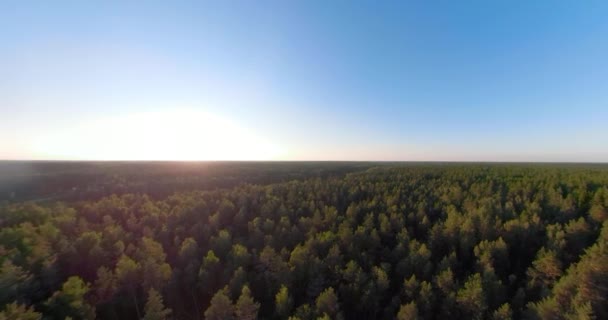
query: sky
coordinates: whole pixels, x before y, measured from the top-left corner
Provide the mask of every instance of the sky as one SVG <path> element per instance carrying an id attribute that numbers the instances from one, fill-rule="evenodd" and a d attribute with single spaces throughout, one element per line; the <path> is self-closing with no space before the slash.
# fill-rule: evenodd
<path id="1" fill-rule="evenodd" d="M 0 159 L 71 160 L 312 160 L 608 162 L 608 1 L 265 1 L 0 1 Z"/>

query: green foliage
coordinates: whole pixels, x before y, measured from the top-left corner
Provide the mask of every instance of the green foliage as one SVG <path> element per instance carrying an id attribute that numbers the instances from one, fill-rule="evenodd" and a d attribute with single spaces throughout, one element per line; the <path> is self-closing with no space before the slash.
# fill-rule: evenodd
<path id="1" fill-rule="evenodd" d="M 204 258 L 198 274 L 198 280 L 199 284 L 202 288 L 204 293 L 209 294 L 213 293 L 219 285 L 221 266 L 219 258 L 215 254 L 213 250 L 209 250 Z"/>
<path id="2" fill-rule="evenodd" d="M 0 320 L 38 320 L 42 319 L 42 315 L 39 313 L 34 311 L 33 307 L 29 307 L 15 303 L 10 303 L 5 306 L 4 310 L 0 311 Z"/>
<path id="3" fill-rule="evenodd" d="M 604 222 L 601 232 L 596 244 L 588 248 L 578 263 L 572 265 L 564 276 L 560 278 L 552 289 L 549 296 L 537 303 L 531 303 L 530 308 L 531 313 L 541 317 L 565 315 L 569 318 L 603 318 L 608 317 L 608 307 L 605 300 L 608 295 L 608 222 Z"/>
<path id="4" fill-rule="evenodd" d="M 418 313 L 418 309 L 416 303 L 414 302 L 410 302 L 410 303 L 402 305 L 399 310 L 397 314 L 396 319 L 401 320 L 417 320 L 420 318 Z"/>
<path id="5" fill-rule="evenodd" d="M 251 295 L 251 293 L 248 286 L 243 286 L 241 293 L 235 305 L 235 314 L 237 320 L 252 320 L 257 319 L 258 312 L 260 307 L 259 303 L 255 302 Z"/>
<path id="6" fill-rule="evenodd" d="M 144 315 L 143 320 L 164 320 L 168 319 L 171 313 L 171 309 L 165 308 L 162 297 L 159 292 L 152 288 L 150 288 L 148 292 L 148 296 L 147 301 L 144 308 Z"/>
<path id="7" fill-rule="evenodd" d="M 339 312 L 339 307 L 338 298 L 334 291 L 334 289 L 330 287 L 322 292 L 316 299 L 316 305 L 317 313 L 321 315 L 326 314 L 333 318 L 337 316 Z"/>
<path id="8" fill-rule="evenodd" d="M 467 280 L 462 288 L 458 291 L 456 299 L 458 306 L 461 310 L 463 315 L 467 318 L 472 319 L 482 319 L 487 306 L 485 301 L 486 297 L 483 290 L 481 274 L 477 273 L 468 278 Z"/>
<path id="9" fill-rule="evenodd" d="M 289 315 L 293 306 L 293 298 L 289 295 L 289 291 L 287 287 L 283 285 L 277 293 L 275 297 L 275 309 L 276 315 L 280 318 L 287 318 Z"/>
<path id="10" fill-rule="evenodd" d="M 513 316 L 512 310 L 507 302 L 500 307 L 492 313 L 492 320 L 511 320 Z"/>
<path id="11" fill-rule="evenodd" d="M 118 261 L 114 272 L 118 281 L 125 287 L 131 287 L 135 285 L 139 282 L 140 278 L 139 271 L 140 273 L 140 268 L 139 264 L 129 257 L 123 254 Z"/>
<path id="12" fill-rule="evenodd" d="M 4 318 L 39 318 L 76 319 L 204 318 L 215 319 L 417 319 L 607 319 L 608 239 L 608 167 L 599 165 L 407 164 L 237 163 L 231 164 L 211 164 L 203 169 L 199 164 L 117 164 L 113 167 L 88 167 L 95 175 L 71 170 L 72 176 L 48 169 L 48 187 L 67 191 L 63 202 L 15 203 L 0 207 L 0 309 Z"/>
<path id="13" fill-rule="evenodd" d="M 550 290 L 557 280 L 562 274 L 562 264 L 554 250 L 546 250 L 545 248 L 541 248 L 538 253 L 536 259 L 532 262 L 532 266 L 528 269 L 527 273 L 529 280 L 529 287 L 535 289 L 539 290 L 540 297 L 546 297 L 550 292 Z"/>
<path id="14" fill-rule="evenodd" d="M 206 320 L 230 320 L 234 319 L 235 308 L 232 302 L 226 293 L 226 289 L 221 289 L 213 296 L 207 309 L 204 314 Z"/>
<path id="15" fill-rule="evenodd" d="M 59 319 L 70 317 L 78 319 L 95 319 L 95 308 L 86 301 L 85 296 L 89 291 L 89 286 L 82 281 L 78 276 L 72 276 L 62 286 L 61 290 L 57 291 L 47 300 L 46 305 L 48 309 L 48 313 Z"/>
<path id="16" fill-rule="evenodd" d="M 27 288 L 31 280 L 31 276 L 20 267 L 15 265 L 9 260 L 5 260 L 0 267 L 0 305 L 3 305 L 12 301 L 12 300 L 22 296 Z"/>

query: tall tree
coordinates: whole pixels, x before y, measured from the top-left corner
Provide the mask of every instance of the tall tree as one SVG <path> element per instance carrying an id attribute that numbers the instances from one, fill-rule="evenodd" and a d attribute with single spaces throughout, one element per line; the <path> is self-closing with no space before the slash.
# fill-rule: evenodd
<path id="1" fill-rule="evenodd" d="M 4 310 L 0 311 L 0 320 L 41 320 L 43 315 L 35 311 L 31 306 L 29 307 L 15 303 L 10 303 L 5 306 Z"/>
<path id="2" fill-rule="evenodd" d="M 242 289 L 241 294 L 238 299 L 235 306 L 235 314 L 237 320 L 252 320 L 257 319 L 258 312 L 260 307 L 259 303 L 255 302 L 251 295 L 250 288 L 246 284 Z"/>
<path id="3" fill-rule="evenodd" d="M 292 310 L 293 304 L 293 298 L 289 295 L 289 291 L 287 287 L 283 285 L 278 292 L 275 297 L 275 312 L 279 318 L 287 318 Z"/>
<path id="4" fill-rule="evenodd" d="M 142 316 L 140 314 L 139 303 L 137 297 L 136 291 L 139 286 L 140 280 L 141 279 L 140 272 L 140 265 L 128 256 L 123 254 L 118 261 L 114 272 L 117 280 L 120 285 L 126 290 L 127 294 L 131 296 L 133 302 L 133 306 L 136 311 L 138 319 Z"/>
<path id="5" fill-rule="evenodd" d="M 95 308 L 86 301 L 85 296 L 89 291 L 89 287 L 83 280 L 76 276 L 74 276 L 69 278 L 62 286 L 61 290 L 57 291 L 47 300 L 46 304 L 49 314 L 58 319 L 62 319 L 69 317 L 76 319 L 95 319 Z"/>
<path id="6" fill-rule="evenodd" d="M 339 309 L 339 305 L 338 298 L 334 291 L 335 290 L 331 287 L 325 290 L 317 297 L 316 302 L 317 313 L 321 315 L 326 314 L 335 319 L 338 315 L 340 310 Z"/>
<path id="7" fill-rule="evenodd" d="M 513 316 L 512 310 L 511 309 L 508 303 L 505 303 L 492 313 L 492 320 L 511 320 Z"/>
<path id="8" fill-rule="evenodd" d="M 482 319 L 486 308 L 485 296 L 484 295 L 482 283 L 482 279 L 481 274 L 477 273 L 473 275 L 465 282 L 464 287 L 459 290 L 457 296 L 457 303 L 463 314 L 466 318 L 473 319 Z"/>
<path id="9" fill-rule="evenodd" d="M 419 319 L 418 310 L 417 306 L 415 302 L 410 302 L 410 303 L 402 305 L 399 310 L 396 318 L 399 320 L 417 320 Z"/>
<path id="10" fill-rule="evenodd" d="M 144 308 L 144 315 L 143 320 L 164 320 L 168 319 L 172 311 L 164 306 L 162 297 L 159 292 L 154 289 L 155 288 L 150 288 L 148 292 L 148 296 L 146 304 Z"/>
<path id="11" fill-rule="evenodd" d="M 206 320 L 234 320 L 235 309 L 233 304 L 227 294 L 227 289 L 225 288 L 219 290 L 212 298 L 208 307 L 204 314 Z"/>

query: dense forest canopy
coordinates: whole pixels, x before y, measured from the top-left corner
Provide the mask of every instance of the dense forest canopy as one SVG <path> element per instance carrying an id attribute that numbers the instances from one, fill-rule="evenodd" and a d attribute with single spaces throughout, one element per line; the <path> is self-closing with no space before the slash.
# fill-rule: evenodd
<path id="1" fill-rule="evenodd" d="M 26 174 L 12 170 L 4 171 L 0 220 L 0 319 L 450 319 L 608 319 L 608 165 L 327 163 L 103 164 L 57 163 L 40 166 Z"/>

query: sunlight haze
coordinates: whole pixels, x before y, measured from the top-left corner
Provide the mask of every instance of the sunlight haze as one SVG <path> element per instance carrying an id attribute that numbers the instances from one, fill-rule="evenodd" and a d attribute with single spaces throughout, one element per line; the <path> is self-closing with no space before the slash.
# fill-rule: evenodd
<path id="1" fill-rule="evenodd" d="M 231 2 L 211 1 L 143 2 L 5 1 L 0 4 L 0 159 L 73 160 L 320 160 L 542 161 L 608 162 L 608 79 L 607 2 L 598 1 L 535 1 L 403 2 L 291 1 Z"/>
<path id="2" fill-rule="evenodd" d="M 199 111 L 183 109 L 173 109 L 163 112 L 151 112 L 128 115 L 121 117 L 101 118 L 91 122 L 60 129 L 35 141 L 32 151 L 50 159 L 73 160 L 219 160 L 273 160 L 280 156 L 280 149 L 251 132 L 229 121 L 213 115 Z"/>

